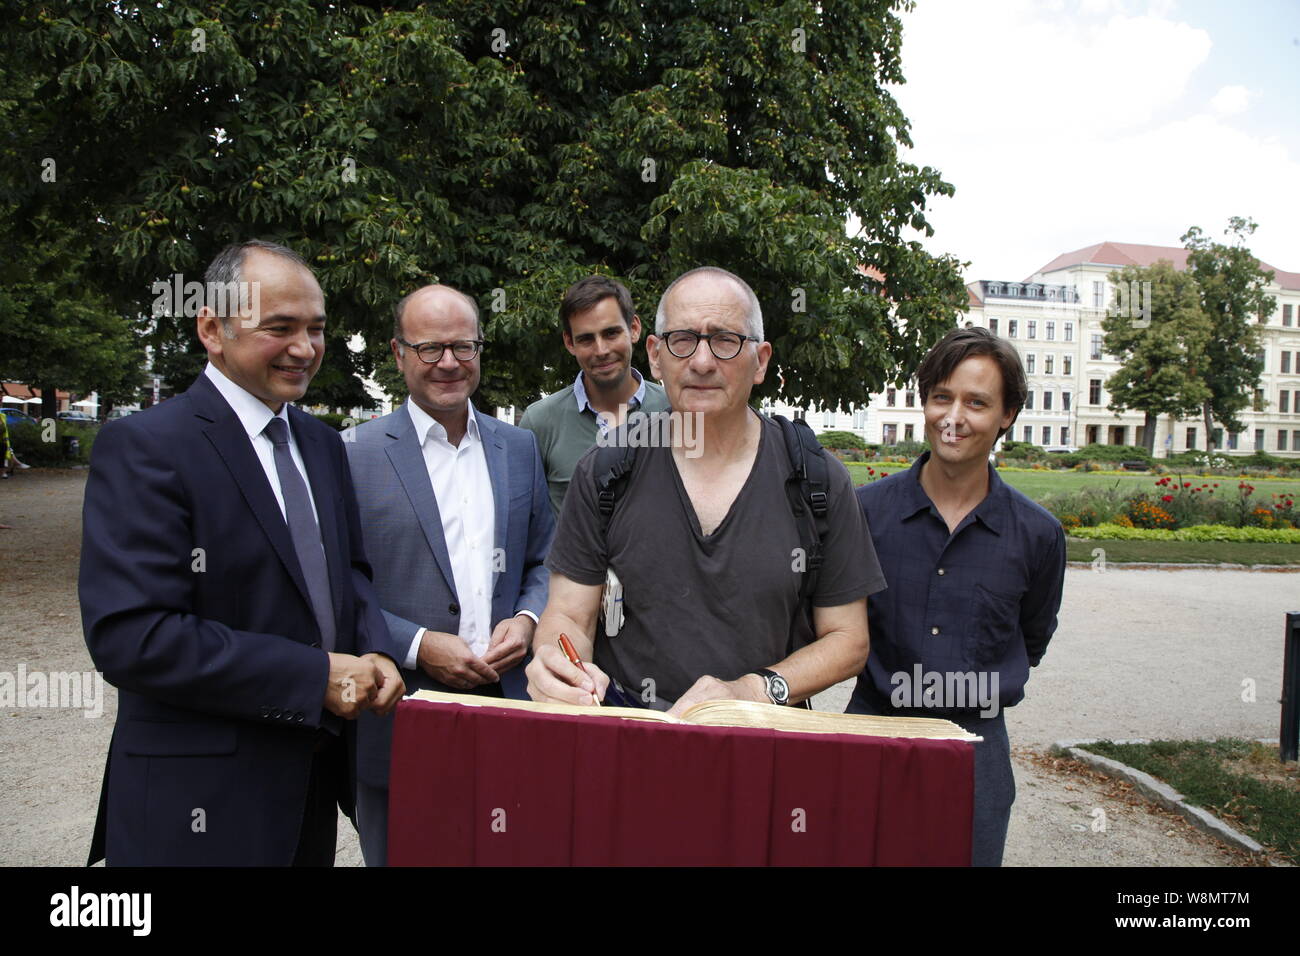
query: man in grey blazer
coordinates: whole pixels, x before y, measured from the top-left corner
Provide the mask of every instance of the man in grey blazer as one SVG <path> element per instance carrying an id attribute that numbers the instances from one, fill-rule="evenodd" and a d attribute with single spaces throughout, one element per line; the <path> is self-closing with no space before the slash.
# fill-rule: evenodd
<path id="1" fill-rule="evenodd" d="M 481 325 L 475 300 L 449 287 L 434 284 L 413 292 L 395 306 L 391 348 L 408 385 L 409 401 L 390 414 L 362 424 L 343 434 L 359 505 L 365 549 L 373 567 L 375 588 L 388 626 L 391 656 L 399 663 L 407 687 L 527 699 L 523 664 L 539 615 L 546 605 L 548 574 L 543 565 L 555 529 L 545 476 L 534 434 L 477 411 L 469 400 L 480 380 Z M 388 788 L 393 717 L 375 718 L 358 723 L 357 792 L 358 829 L 366 865 L 386 865 Z"/>

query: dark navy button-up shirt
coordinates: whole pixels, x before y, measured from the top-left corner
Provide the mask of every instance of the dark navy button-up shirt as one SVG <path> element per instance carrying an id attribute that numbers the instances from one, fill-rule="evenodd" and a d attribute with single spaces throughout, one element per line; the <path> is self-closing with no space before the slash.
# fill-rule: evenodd
<path id="1" fill-rule="evenodd" d="M 1065 566 L 1065 544 L 1062 526 L 1048 511 L 1004 483 L 990 465 L 988 494 L 952 532 L 920 484 L 921 469 L 930 456 L 928 451 L 907 470 L 856 489 L 888 588 L 869 597 L 870 656 L 854 695 L 873 702 L 875 712 L 889 713 L 892 694 L 897 704 L 908 705 L 898 689 L 915 686 L 919 675 L 933 674 L 976 675 L 990 688 L 995 675 L 1001 708 L 1022 701 L 1029 667 L 1039 664 L 1057 624 Z M 927 705 L 945 711 L 980 709 L 972 700 L 959 709 L 947 702 Z"/>

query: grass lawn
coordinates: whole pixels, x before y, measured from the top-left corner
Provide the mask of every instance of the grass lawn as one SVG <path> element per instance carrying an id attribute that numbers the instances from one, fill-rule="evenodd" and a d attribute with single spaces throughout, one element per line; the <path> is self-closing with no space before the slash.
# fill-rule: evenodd
<path id="1" fill-rule="evenodd" d="M 1050 494 L 1075 492 L 1087 488 L 1113 488 L 1117 486 L 1126 490 L 1153 490 L 1156 476 L 1144 474 L 1124 475 L 1107 475 L 1070 471 L 1014 471 L 1000 470 L 999 475 L 1008 484 L 1035 500 L 1039 500 Z M 1300 480 L 1273 480 L 1245 479 L 1256 488 L 1255 497 L 1267 500 L 1273 493 L 1288 492 L 1300 496 Z M 1219 476 L 1207 478 L 1196 478 L 1190 474 L 1183 477 L 1187 481 L 1220 483 L 1219 495 L 1226 490 L 1231 494 L 1236 494 L 1236 485 L 1242 479 L 1232 476 Z M 866 482 L 871 477 L 866 468 L 871 467 L 880 475 L 882 467 L 861 463 L 846 463 L 855 486 Z M 886 465 L 883 469 L 890 472 L 905 470 L 906 466 Z"/>
<path id="2" fill-rule="evenodd" d="M 1203 564 L 1230 563 L 1248 565 L 1300 565 L 1300 546 L 1293 544 L 1211 541 L 1170 541 L 1084 540 L 1067 537 L 1067 560 L 1091 562 L 1094 558 L 1093 551 L 1098 548 L 1103 549 L 1105 562 L 1137 562 Z"/>
<path id="3" fill-rule="evenodd" d="M 1238 739 L 1211 741 L 1157 741 L 1150 744 L 1116 744 L 1108 742 L 1084 745 L 1083 749 L 1111 758 L 1155 776 L 1180 791 L 1189 802 L 1210 811 L 1231 826 L 1246 833 L 1293 863 L 1300 864 L 1300 764 L 1281 764 L 1276 747 Z"/>

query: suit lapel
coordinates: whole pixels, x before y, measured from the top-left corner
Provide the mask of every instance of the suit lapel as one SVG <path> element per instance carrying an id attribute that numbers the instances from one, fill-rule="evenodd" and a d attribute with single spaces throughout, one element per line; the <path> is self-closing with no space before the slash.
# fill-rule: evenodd
<path id="1" fill-rule="evenodd" d="M 458 593 L 444 536 L 440 512 L 429 477 L 428 471 L 410 414 L 403 407 L 392 415 L 387 434 L 391 440 L 386 448 L 386 453 L 410 501 L 430 549 L 452 593 Z"/>
<path id="2" fill-rule="evenodd" d="M 242 495 L 309 608 L 311 600 L 293 545 L 289 530 L 264 471 L 239 418 L 204 374 L 189 391 L 199 417 L 207 422 L 201 430 L 224 461 Z"/>
<path id="3" fill-rule="evenodd" d="M 494 598 L 501 579 L 503 561 L 497 559 L 497 555 L 504 555 L 507 538 L 508 505 L 510 498 L 510 474 L 507 464 L 507 452 L 500 434 L 500 426 L 496 418 L 480 414 L 477 418 L 483 444 L 486 463 L 493 490 L 495 520 L 494 524 L 493 591 Z"/>
<path id="4" fill-rule="evenodd" d="M 336 620 L 341 616 L 345 582 L 345 571 L 342 558 L 334 545 L 338 541 L 339 517 L 336 510 L 335 486 L 330 477 L 332 472 L 328 449 L 316 434 L 300 425 L 307 414 L 290 406 L 289 415 L 297 445 L 305 466 L 310 484 L 329 573 L 331 600 Z"/>

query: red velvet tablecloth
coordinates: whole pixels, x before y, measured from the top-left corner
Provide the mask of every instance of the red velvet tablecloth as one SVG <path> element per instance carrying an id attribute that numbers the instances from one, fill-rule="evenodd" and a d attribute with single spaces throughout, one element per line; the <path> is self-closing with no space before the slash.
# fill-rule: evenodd
<path id="1" fill-rule="evenodd" d="M 965 742 L 786 733 L 766 730 L 686 726 L 594 717 L 574 717 L 409 700 L 399 704 L 393 741 L 390 788 L 389 865 L 969 865 L 971 850 L 973 748 Z"/>

